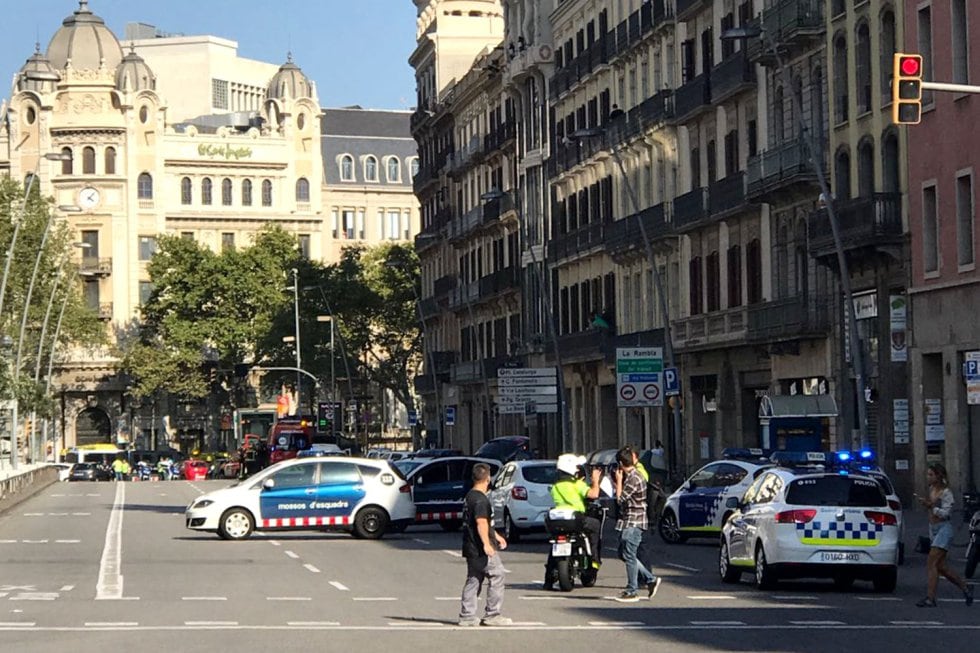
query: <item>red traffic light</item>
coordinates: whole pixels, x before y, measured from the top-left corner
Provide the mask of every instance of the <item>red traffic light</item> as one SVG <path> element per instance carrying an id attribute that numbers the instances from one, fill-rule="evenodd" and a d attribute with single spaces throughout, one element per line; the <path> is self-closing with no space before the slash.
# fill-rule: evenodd
<path id="1" fill-rule="evenodd" d="M 921 61 L 919 57 L 903 57 L 900 62 L 900 69 L 902 74 L 906 76 L 916 76 L 920 74 L 921 70 Z"/>

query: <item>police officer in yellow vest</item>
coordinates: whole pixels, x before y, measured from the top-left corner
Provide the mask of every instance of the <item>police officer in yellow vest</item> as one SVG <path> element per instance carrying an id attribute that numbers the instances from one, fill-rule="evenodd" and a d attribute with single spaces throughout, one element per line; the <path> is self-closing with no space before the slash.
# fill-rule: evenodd
<path id="1" fill-rule="evenodd" d="M 593 469 L 590 480 L 591 484 L 585 482 L 581 474 L 581 468 L 586 462 L 585 457 L 572 454 L 562 454 L 557 459 L 558 479 L 552 487 L 550 492 L 556 508 L 568 508 L 574 510 L 580 525 L 580 530 L 588 536 L 594 562 L 593 564 L 597 569 L 601 556 L 599 539 L 601 526 L 600 520 L 586 515 L 586 500 L 599 498 L 602 473 L 600 469 Z M 546 590 L 552 590 L 556 573 L 550 552 L 546 567 L 544 586 Z"/>

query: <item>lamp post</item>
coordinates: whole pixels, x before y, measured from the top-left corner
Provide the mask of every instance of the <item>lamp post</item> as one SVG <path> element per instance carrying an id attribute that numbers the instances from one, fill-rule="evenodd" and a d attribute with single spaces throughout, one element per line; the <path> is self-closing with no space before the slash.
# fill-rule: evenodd
<path id="1" fill-rule="evenodd" d="M 723 40 L 736 40 L 743 41 L 753 38 L 760 38 L 765 48 L 773 53 L 779 74 L 783 77 L 783 83 L 790 91 L 799 129 L 809 156 L 809 161 L 817 178 L 822 197 L 826 198 L 826 210 L 834 241 L 841 285 L 844 296 L 847 317 L 850 348 L 855 376 L 855 388 L 859 427 L 859 439 L 862 447 L 868 447 L 867 428 L 867 408 L 865 396 L 865 373 L 861 346 L 855 313 L 848 266 L 840 235 L 839 225 L 829 185 L 821 163 L 816 159 L 821 150 L 817 148 L 814 134 L 808 128 L 804 114 L 801 94 L 796 91 L 790 69 L 785 65 L 776 45 L 759 25 L 746 27 L 732 28 L 724 31 L 719 38 Z"/>
<path id="2" fill-rule="evenodd" d="M 337 403 L 337 392 L 335 366 L 334 321 L 332 315 L 317 315 L 317 322 L 329 322 L 330 328 L 330 345 L 331 359 L 330 363 L 331 377 L 331 402 Z"/>
<path id="3" fill-rule="evenodd" d="M 538 276 L 540 286 L 539 291 L 541 295 L 546 315 L 544 319 L 552 345 L 556 366 L 557 378 L 561 408 L 560 440 L 562 451 L 569 451 L 569 440 L 571 436 L 570 415 L 568 401 L 568 394 L 564 378 L 561 352 L 554 323 L 554 314 L 547 282 L 545 275 L 547 265 L 546 261 L 541 261 L 541 272 Z M 506 196 L 505 192 L 497 188 L 493 188 L 481 197 L 484 201 L 498 200 Z M 520 202 L 515 188 L 514 195 L 514 204 L 515 210 L 518 214 L 518 223 L 529 229 L 524 223 L 524 217 L 520 207 Z M 527 248 L 531 257 L 532 265 L 537 268 L 538 262 L 533 245 L 529 244 Z"/>
<path id="4" fill-rule="evenodd" d="M 623 159 L 613 143 L 610 149 L 620 173 L 638 224 L 647 262 L 651 269 L 653 279 L 659 299 L 660 308 L 664 326 L 664 344 L 665 366 L 677 368 L 678 366 L 674 351 L 669 306 L 651 242 L 641 215 L 639 201 L 628 175 Z M 674 438 L 671 449 L 670 459 L 676 471 L 678 456 L 683 446 L 682 419 L 680 408 L 680 396 L 673 403 L 672 411 Z M 607 133 L 606 128 L 589 128 L 573 132 L 569 137 L 574 141 L 601 136 Z M 656 307 L 652 301 L 647 301 L 651 329 L 656 321 Z"/>

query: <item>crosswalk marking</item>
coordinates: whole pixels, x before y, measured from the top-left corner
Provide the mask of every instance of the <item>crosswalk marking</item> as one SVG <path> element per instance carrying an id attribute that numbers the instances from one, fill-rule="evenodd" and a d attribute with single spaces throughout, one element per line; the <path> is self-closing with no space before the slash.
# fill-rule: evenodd
<path id="1" fill-rule="evenodd" d="M 349 588 L 337 581 L 329 581 L 329 584 L 338 590 L 343 591 L 349 591 Z"/>

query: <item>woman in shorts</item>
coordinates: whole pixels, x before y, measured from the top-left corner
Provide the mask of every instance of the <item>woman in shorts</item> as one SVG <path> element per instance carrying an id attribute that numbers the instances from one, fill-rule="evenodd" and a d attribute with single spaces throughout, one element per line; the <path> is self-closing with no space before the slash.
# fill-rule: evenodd
<path id="1" fill-rule="evenodd" d="M 948 486 L 948 475 L 944 466 L 937 463 L 929 466 L 927 473 L 929 493 L 927 497 L 914 496 L 928 511 L 930 540 L 931 546 L 927 561 L 927 595 L 915 605 L 919 607 L 936 607 L 936 596 L 939 576 L 942 575 L 959 588 L 963 593 L 967 607 L 973 603 L 973 590 L 965 581 L 954 573 L 947 565 L 947 556 L 953 536 L 954 530 L 950 520 L 954 501 L 952 492 Z"/>

